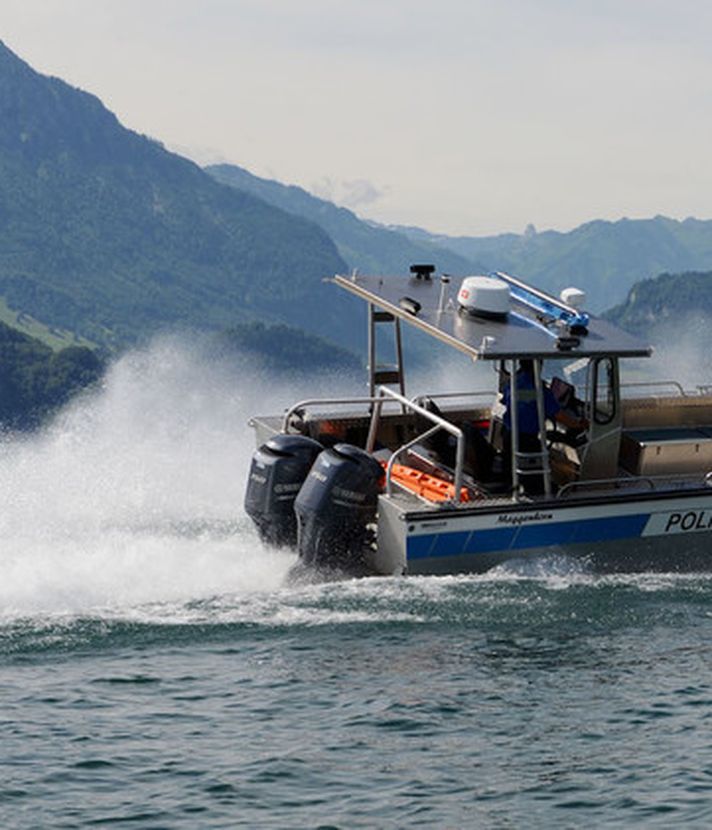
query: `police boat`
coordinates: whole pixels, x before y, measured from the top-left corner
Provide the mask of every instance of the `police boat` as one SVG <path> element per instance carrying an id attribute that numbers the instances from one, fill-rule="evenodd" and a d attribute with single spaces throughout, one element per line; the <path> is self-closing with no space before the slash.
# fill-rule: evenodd
<path id="1" fill-rule="evenodd" d="M 583 309 L 585 294 L 572 287 L 556 298 L 504 272 L 467 277 L 457 286 L 429 265 L 415 265 L 404 277 L 334 276 L 334 284 L 366 302 L 368 311 L 368 396 L 298 401 L 284 414 L 251 418 L 257 440 L 245 494 L 245 508 L 266 543 L 296 548 L 302 566 L 370 574 L 447 574 L 484 571 L 505 562 L 556 554 L 583 558 L 592 568 L 616 571 L 708 569 L 712 563 L 712 388 L 683 389 L 679 382 L 621 383 L 621 369 L 651 355 L 652 348 Z M 490 387 L 412 399 L 406 395 L 401 324 L 407 324 L 478 361 L 494 366 Z M 385 367 L 378 363 L 377 332 L 391 331 L 396 363 Z"/>

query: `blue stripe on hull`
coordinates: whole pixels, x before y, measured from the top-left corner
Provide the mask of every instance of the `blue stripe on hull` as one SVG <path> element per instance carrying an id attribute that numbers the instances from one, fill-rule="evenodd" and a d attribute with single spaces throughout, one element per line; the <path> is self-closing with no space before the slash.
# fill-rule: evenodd
<path id="1" fill-rule="evenodd" d="M 419 535 L 407 539 L 407 556 L 408 560 L 512 550 L 522 550 L 568 544 L 615 541 L 640 536 L 651 514 L 647 513 L 627 516 L 605 517 L 583 520 L 478 530 Z"/>

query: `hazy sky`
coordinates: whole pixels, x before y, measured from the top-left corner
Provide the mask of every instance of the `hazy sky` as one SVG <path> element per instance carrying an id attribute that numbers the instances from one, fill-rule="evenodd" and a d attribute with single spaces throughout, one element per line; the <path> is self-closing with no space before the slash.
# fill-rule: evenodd
<path id="1" fill-rule="evenodd" d="M 289 0 L 0 0 L 0 39 L 34 67 L 98 95 L 126 126 L 150 135 L 199 162 L 234 162 L 260 175 L 299 185 L 353 207 L 359 214 L 384 222 L 419 225 L 435 231 L 476 235 L 523 228 L 530 221 L 540 228 L 567 229 L 590 219 L 655 216 L 712 218 L 712 0 Z"/>

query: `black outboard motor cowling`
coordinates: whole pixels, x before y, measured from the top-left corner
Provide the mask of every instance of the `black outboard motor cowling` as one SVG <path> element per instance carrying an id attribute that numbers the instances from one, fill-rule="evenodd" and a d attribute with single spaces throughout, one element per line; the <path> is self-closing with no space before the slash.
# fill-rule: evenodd
<path id="1" fill-rule="evenodd" d="M 276 545 L 297 545 L 297 523 L 294 511 L 294 501 L 314 462 L 323 449 L 322 445 L 307 436 L 279 434 L 271 438 L 256 451 L 253 456 L 244 502 L 245 510 L 254 522 L 263 541 Z"/>
<path id="2" fill-rule="evenodd" d="M 332 448 L 323 451 L 316 460 L 295 501 L 295 508 L 298 524 L 298 550 L 300 558 L 307 565 L 332 567 L 349 570 L 363 569 L 363 551 L 372 539 L 372 532 L 368 525 L 375 521 L 378 496 L 384 472 L 379 462 L 363 450 L 349 444 L 339 443 Z"/>

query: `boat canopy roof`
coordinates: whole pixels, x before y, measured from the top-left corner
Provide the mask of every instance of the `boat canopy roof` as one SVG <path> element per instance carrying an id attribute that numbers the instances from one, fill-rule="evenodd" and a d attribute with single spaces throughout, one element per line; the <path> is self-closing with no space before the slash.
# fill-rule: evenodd
<path id="1" fill-rule="evenodd" d="M 489 275 L 510 285 L 510 311 L 505 315 L 483 316 L 470 313 L 459 308 L 457 295 L 461 280 L 456 277 L 449 283 L 441 277 L 430 278 L 429 274 L 422 273 L 410 276 L 334 276 L 335 283 L 380 310 L 387 312 L 443 342 L 477 359 L 491 360 L 535 358 L 568 360 L 587 357 L 649 357 L 653 351 L 650 346 L 602 319 L 578 312 L 558 299 L 503 273 Z"/>

